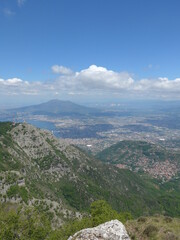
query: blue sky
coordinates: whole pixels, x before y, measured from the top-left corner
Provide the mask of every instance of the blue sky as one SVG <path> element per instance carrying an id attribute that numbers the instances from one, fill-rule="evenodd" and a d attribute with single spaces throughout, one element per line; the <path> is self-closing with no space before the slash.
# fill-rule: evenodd
<path id="1" fill-rule="evenodd" d="M 82 100 L 108 97 L 113 99 L 126 97 L 133 98 L 139 97 L 144 98 L 176 99 L 180 97 L 180 0 L 174 0 L 60 0 L 0 0 L 0 95 L 1 106 L 17 104 L 21 104 L 42 101 L 52 98 Z"/>

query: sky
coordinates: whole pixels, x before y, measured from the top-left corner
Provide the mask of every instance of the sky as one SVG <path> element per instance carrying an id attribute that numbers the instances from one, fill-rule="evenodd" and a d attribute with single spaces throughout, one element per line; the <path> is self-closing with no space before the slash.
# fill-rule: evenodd
<path id="1" fill-rule="evenodd" d="M 0 108 L 28 105 L 52 99 L 71 100 L 76 102 L 112 100 L 131 99 L 150 99 L 171 100 L 180 99 L 180 0 L 175 0 L 0 0 Z"/>

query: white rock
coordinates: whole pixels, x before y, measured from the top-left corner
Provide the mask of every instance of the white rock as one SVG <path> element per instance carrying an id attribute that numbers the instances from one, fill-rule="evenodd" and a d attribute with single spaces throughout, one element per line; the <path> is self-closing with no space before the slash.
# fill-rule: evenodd
<path id="1" fill-rule="evenodd" d="M 128 235 L 124 226 L 120 221 L 116 220 L 112 220 L 112 221 L 107 222 L 98 226 L 97 227 L 84 229 L 76 233 L 72 236 L 67 239 L 69 240 L 130 240 L 130 238 Z"/>

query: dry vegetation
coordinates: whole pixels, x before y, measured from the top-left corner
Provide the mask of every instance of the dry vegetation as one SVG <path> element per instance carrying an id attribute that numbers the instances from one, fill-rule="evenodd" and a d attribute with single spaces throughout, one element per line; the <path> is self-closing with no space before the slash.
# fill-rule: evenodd
<path id="1" fill-rule="evenodd" d="M 125 225 L 128 232 L 132 240 L 160 240 L 179 240 L 180 238 L 180 219 L 174 218 L 173 218 L 166 216 L 154 215 L 156 216 L 148 217 L 141 217 L 136 220 L 132 220 L 127 222 Z"/>

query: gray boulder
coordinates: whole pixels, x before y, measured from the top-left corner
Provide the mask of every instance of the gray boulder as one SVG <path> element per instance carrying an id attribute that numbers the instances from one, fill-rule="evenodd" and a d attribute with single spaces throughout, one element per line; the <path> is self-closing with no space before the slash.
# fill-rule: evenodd
<path id="1" fill-rule="evenodd" d="M 98 226 L 97 227 L 84 229 L 76 233 L 67 240 L 130 240 L 130 239 L 123 224 L 119 221 L 117 220 L 113 220 L 108 222 L 107 222 Z"/>

